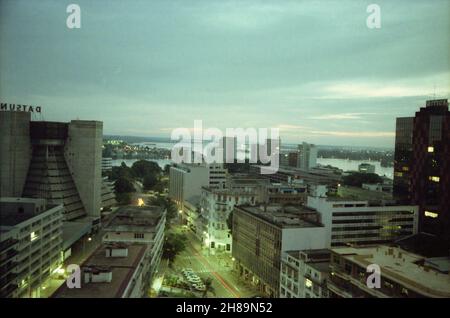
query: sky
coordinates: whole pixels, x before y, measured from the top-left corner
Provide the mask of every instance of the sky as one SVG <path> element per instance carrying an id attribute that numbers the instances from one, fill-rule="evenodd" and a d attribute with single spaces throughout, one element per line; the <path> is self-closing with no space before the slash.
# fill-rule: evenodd
<path id="1" fill-rule="evenodd" d="M 380 1 L 282 1 L 217 1 L 213 0 L 147 1 L 131 0 L 47 1 L 0 0 L 0 98 L 2 102 L 42 106 L 41 120 L 68 121 L 75 119 L 99 120 L 104 122 L 104 134 L 169 137 L 173 129 L 180 127 L 192 128 L 195 120 L 203 120 L 203 128 L 279 128 L 282 142 L 298 143 L 303 141 L 325 145 L 392 147 L 394 143 L 395 117 L 412 116 L 428 99 L 449 97 L 450 85 L 450 0 Z M 366 24 L 367 5 L 377 3 L 381 10 L 381 29 L 369 29 Z M 66 8 L 72 2 L 81 7 L 81 29 L 68 29 Z"/>

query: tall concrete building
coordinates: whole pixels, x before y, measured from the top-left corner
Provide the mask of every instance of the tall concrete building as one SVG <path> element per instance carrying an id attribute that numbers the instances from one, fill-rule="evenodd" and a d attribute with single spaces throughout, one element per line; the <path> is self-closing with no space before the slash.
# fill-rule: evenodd
<path id="1" fill-rule="evenodd" d="M 447 98 L 438 100 L 429 100 L 412 118 L 398 118 L 396 128 L 394 172 L 394 195 L 419 206 L 419 231 L 436 235 L 448 241 L 450 241 L 450 117 Z"/>
<path id="2" fill-rule="evenodd" d="M 102 122 L 75 120 L 68 123 L 37 121 L 31 121 L 30 112 L 2 111 L 0 115 L 0 169 L 1 173 L 0 182 L 0 197 L 22 197 L 43 198 L 47 200 L 49 204 L 64 204 L 64 220 L 70 220 L 89 215 L 96 223 L 100 216 L 102 181 L 101 170 Z"/>
<path id="3" fill-rule="evenodd" d="M 312 144 L 309 144 L 304 142 L 298 146 L 297 168 L 304 170 L 309 170 L 309 169 L 317 166 L 317 155 L 318 151 L 316 146 Z"/>

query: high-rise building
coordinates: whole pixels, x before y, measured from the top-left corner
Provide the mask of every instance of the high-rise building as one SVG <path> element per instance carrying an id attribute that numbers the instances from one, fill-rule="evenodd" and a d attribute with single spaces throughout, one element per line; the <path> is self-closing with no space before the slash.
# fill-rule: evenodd
<path id="1" fill-rule="evenodd" d="M 46 199 L 39 199 L 8 197 L 2 197 L 0 203 L 0 297 L 9 297 L 13 298 L 24 297 L 41 297 L 41 288 L 47 279 L 62 263 L 62 224 L 63 206 L 47 204 Z"/>
<path id="2" fill-rule="evenodd" d="M 0 169 L 1 173 L 0 182 L 0 196 L 7 197 L 21 197 L 44 198 L 50 204 L 64 204 L 64 220 L 71 220 L 85 216 L 91 217 L 95 225 L 100 218 L 101 196 L 101 187 L 102 183 L 101 170 L 102 122 L 92 121 L 74 120 L 68 123 L 36 121 L 31 121 L 31 115 L 27 112 L 4 111 L 0 113 Z"/>
<path id="3" fill-rule="evenodd" d="M 309 169 L 317 166 L 317 155 L 318 151 L 316 146 L 312 144 L 309 144 L 304 142 L 298 146 L 297 168 L 304 170 L 309 170 Z"/>
<path id="4" fill-rule="evenodd" d="M 413 118 L 397 118 L 395 150 L 394 177 L 394 195 L 419 206 L 419 231 L 436 235 L 448 241 L 450 237 L 450 116 L 447 99 L 428 100 L 425 107 L 420 108 Z"/>

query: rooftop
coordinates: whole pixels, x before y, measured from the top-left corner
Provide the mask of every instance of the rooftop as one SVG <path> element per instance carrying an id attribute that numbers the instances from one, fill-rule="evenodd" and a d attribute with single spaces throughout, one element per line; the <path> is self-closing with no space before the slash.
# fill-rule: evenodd
<path id="1" fill-rule="evenodd" d="M 266 221 L 282 228 L 309 227 L 322 227 L 323 225 L 319 222 L 320 216 L 315 210 L 302 206 L 293 206 L 271 205 L 265 206 L 239 206 L 236 208 L 240 209 Z"/>
<path id="2" fill-rule="evenodd" d="M 368 190 L 356 187 L 344 186 L 339 186 L 338 190 L 336 195 L 328 196 L 327 201 L 347 201 L 351 200 L 370 201 L 381 201 L 379 200 L 393 201 L 392 194 L 384 192 Z"/>
<path id="3" fill-rule="evenodd" d="M 351 247 L 337 248 L 332 251 L 365 268 L 370 264 L 378 264 L 383 275 L 403 285 L 408 288 L 432 297 L 450 297 L 450 274 L 444 274 L 429 267 L 423 266 L 424 258 L 419 255 L 411 253 L 396 247 L 384 246 L 380 246 L 359 248 Z"/>
<path id="4" fill-rule="evenodd" d="M 106 248 L 110 245 L 102 245 L 82 264 L 81 268 L 92 267 L 106 268 L 112 271 L 112 278 L 111 282 L 84 283 L 82 275 L 82 279 L 81 288 L 69 288 L 64 284 L 53 294 L 52 298 L 117 298 L 122 296 L 129 283 L 131 278 L 138 267 L 145 253 L 146 246 L 138 244 L 127 245 L 128 251 L 128 256 L 124 257 L 106 257 Z"/>
<path id="5" fill-rule="evenodd" d="M 17 225 L 41 214 L 44 213 L 57 206 L 58 205 L 54 205 L 46 204 L 46 199 L 30 198 L 8 197 L 0 197 L 0 226 L 5 227 L 11 227 Z"/>
<path id="6" fill-rule="evenodd" d="M 158 206 L 126 206 L 122 207 L 118 210 L 113 218 L 105 229 L 107 231 L 130 231 L 153 232 L 160 221 L 162 217 L 165 212 L 163 208 Z"/>

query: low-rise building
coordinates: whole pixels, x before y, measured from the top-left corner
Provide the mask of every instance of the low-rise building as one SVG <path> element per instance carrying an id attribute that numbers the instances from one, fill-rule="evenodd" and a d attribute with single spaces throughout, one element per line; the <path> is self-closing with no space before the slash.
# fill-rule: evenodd
<path id="1" fill-rule="evenodd" d="M 166 218 L 166 212 L 163 208 L 156 206 L 128 206 L 122 208 L 117 212 L 107 227 L 104 228 L 103 243 L 115 243 L 138 244 L 142 244 L 146 246 L 143 272 L 143 289 L 148 290 L 155 273 L 159 265 L 162 256 L 164 239 L 164 233 Z"/>
<path id="2" fill-rule="evenodd" d="M 0 201 L 0 297 L 41 297 L 41 287 L 46 280 L 62 263 L 62 235 L 63 205 L 49 205 L 45 199 L 17 198 L 8 198 L 2 197 Z"/>
<path id="3" fill-rule="evenodd" d="M 330 270 L 330 250 L 324 249 L 317 249 L 313 250 L 293 251 L 285 252 L 282 257 L 280 275 L 280 298 L 328 298 L 328 290 L 326 287 L 326 283 Z"/>
<path id="4" fill-rule="evenodd" d="M 264 294 L 274 297 L 279 296 L 281 257 L 283 252 L 294 250 L 317 249 L 325 247 L 325 231 L 323 226 L 320 222 L 320 215 L 315 211 L 302 207 L 298 207 L 274 205 L 267 205 L 263 206 L 235 206 L 232 220 L 233 224 L 232 233 L 233 248 L 232 252 L 236 268 L 243 279 L 250 281 Z"/>
<path id="5" fill-rule="evenodd" d="M 374 165 L 367 163 L 361 163 L 358 167 L 358 171 L 361 173 L 375 173 L 375 165 Z"/>
<path id="6" fill-rule="evenodd" d="M 100 246 L 81 266 L 80 288 L 69 288 L 65 283 L 51 296 L 55 298 L 140 298 L 146 296 L 147 288 L 147 279 L 146 270 L 148 260 L 146 256 L 147 247 L 143 244 L 121 243 L 105 243 Z"/>
<path id="7" fill-rule="evenodd" d="M 437 261 L 434 259 L 428 260 L 419 255 L 411 253 L 396 247 L 382 245 L 378 246 L 357 248 L 351 247 L 332 249 L 330 279 L 327 283 L 330 297 L 335 298 L 364 298 L 368 297 L 383 298 L 421 298 L 425 297 L 436 298 L 450 298 L 450 292 L 449 257 Z M 368 266 L 373 264 L 379 267 L 380 272 L 378 285 L 372 269 L 368 270 Z M 367 284 L 368 278 L 372 284 Z"/>

